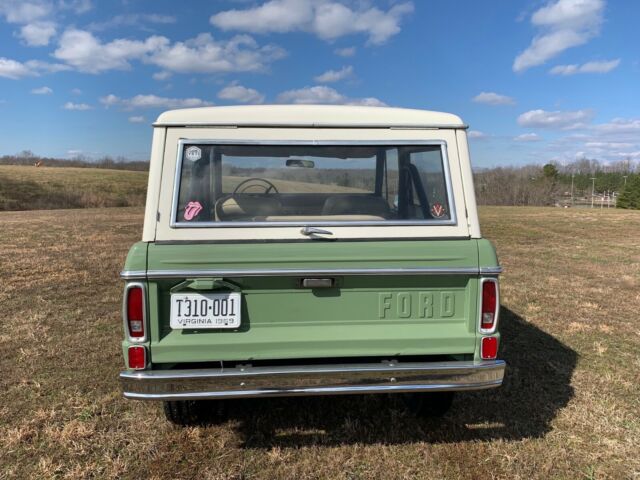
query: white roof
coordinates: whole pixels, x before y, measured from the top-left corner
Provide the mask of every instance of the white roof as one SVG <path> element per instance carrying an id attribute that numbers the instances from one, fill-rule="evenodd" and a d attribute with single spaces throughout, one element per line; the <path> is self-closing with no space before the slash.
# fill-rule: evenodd
<path id="1" fill-rule="evenodd" d="M 229 106 L 183 109 L 168 111 L 161 114 L 154 125 L 159 126 L 281 126 L 308 127 L 398 127 L 466 128 L 460 117 L 447 113 L 414 109 L 362 106 L 324 105 L 259 105 L 255 106 Z"/>

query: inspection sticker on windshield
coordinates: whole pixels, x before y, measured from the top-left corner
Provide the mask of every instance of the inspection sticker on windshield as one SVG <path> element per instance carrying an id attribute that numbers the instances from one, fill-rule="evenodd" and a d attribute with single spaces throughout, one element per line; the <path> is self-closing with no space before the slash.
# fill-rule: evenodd
<path id="1" fill-rule="evenodd" d="M 183 294 L 171 294 L 170 325 L 172 329 L 237 329 L 241 323 L 241 293 L 208 294 L 190 293 Z"/>
<path id="2" fill-rule="evenodd" d="M 188 147 L 185 151 L 185 158 L 191 161 L 196 161 L 200 159 L 202 155 L 201 149 L 200 148 L 195 146 L 190 146 L 192 147 Z"/>

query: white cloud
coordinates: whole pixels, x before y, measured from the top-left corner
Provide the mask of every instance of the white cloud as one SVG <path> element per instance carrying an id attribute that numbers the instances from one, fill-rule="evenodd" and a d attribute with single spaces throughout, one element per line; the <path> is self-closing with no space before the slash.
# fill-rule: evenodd
<path id="1" fill-rule="evenodd" d="M 167 71 L 183 73 L 253 72 L 266 70 L 268 64 L 287 55 L 282 48 L 272 45 L 259 46 L 253 38 L 247 35 L 237 35 L 228 40 L 216 41 L 209 33 L 203 33 L 192 39 L 182 42 L 177 42 L 171 45 L 166 41 L 157 47 L 147 61 L 161 67 Z"/>
<path id="2" fill-rule="evenodd" d="M 535 11 L 530 19 L 534 26 L 540 29 L 540 33 L 534 38 L 528 48 L 519 54 L 514 61 L 512 69 L 516 72 L 521 72 L 529 68 L 544 64 L 550 59 L 570 48 L 584 44 L 599 34 L 603 18 L 603 13 L 605 4 L 604 0 L 556 0 Z"/>
<path id="3" fill-rule="evenodd" d="M 212 105 L 212 103 L 198 98 L 170 98 L 153 95 L 137 95 L 129 99 L 123 98 L 111 94 L 104 97 L 100 98 L 100 102 L 106 107 L 115 106 L 119 106 L 125 110 L 141 109 L 154 108 L 158 109 L 165 108 L 188 108 Z"/>
<path id="4" fill-rule="evenodd" d="M 72 69 L 67 65 L 56 63 L 51 63 L 38 60 L 30 60 L 25 62 L 25 66 L 29 68 L 33 73 L 35 75 L 39 75 L 43 73 L 56 73 L 62 71 L 66 71 Z"/>
<path id="5" fill-rule="evenodd" d="M 93 107 L 85 103 L 78 103 L 68 102 L 63 105 L 64 110 L 79 111 L 84 111 L 92 109 Z"/>
<path id="6" fill-rule="evenodd" d="M 19 36 L 23 39 L 24 43 L 29 46 L 44 46 L 48 45 L 51 39 L 56 33 L 56 25 L 52 22 L 45 21 L 41 22 L 36 22 L 27 24 L 21 27 Z"/>
<path id="7" fill-rule="evenodd" d="M 473 102 L 486 104 L 495 106 L 498 105 L 515 105 L 515 100 L 511 97 L 499 94 L 492 92 L 481 92 L 472 99 Z"/>
<path id="8" fill-rule="evenodd" d="M 3 77 L 11 79 L 18 79 L 27 76 L 35 75 L 35 73 L 23 63 L 10 59 L 4 57 L 0 57 L 0 77 Z"/>
<path id="9" fill-rule="evenodd" d="M 594 112 L 586 109 L 573 111 L 547 111 L 539 109 L 529 111 L 522 114 L 518 117 L 518 124 L 523 127 L 568 130 L 586 127 L 588 123 L 594 118 Z"/>
<path id="10" fill-rule="evenodd" d="M 50 87 L 44 86 L 43 87 L 32 89 L 31 92 L 32 94 L 41 95 L 48 95 L 53 93 L 53 91 Z"/>
<path id="11" fill-rule="evenodd" d="M 0 0 L 0 16 L 4 16 L 8 23 L 22 24 L 21 29 L 13 34 L 22 39 L 24 44 L 31 47 L 40 47 L 48 45 L 57 32 L 57 25 L 54 20 L 58 13 L 66 11 L 72 11 L 77 14 L 85 13 L 93 8 L 91 0 Z"/>
<path id="12" fill-rule="evenodd" d="M 74 95 L 81 95 L 83 93 L 81 89 L 77 88 L 75 88 L 71 90 L 71 93 Z"/>
<path id="13" fill-rule="evenodd" d="M 340 81 L 350 77 L 353 75 L 353 66 L 346 66 L 338 70 L 329 70 L 320 75 L 314 77 L 314 81 L 321 83 L 331 83 Z"/>
<path id="14" fill-rule="evenodd" d="M 342 57 L 353 57 L 356 53 L 356 47 L 347 47 L 343 48 L 335 49 L 334 53 Z"/>
<path id="15" fill-rule="evenodd" d="M 86 13 L 92 9 L 93 5 L 91 0 L 58 0 L 58 5 L 60 9 L 65 10 L 71 10 L 77 14 L 82 14 Z"/>
<path id="16" fill-rule="evenodd" d="M 233 101 L 243 103 L 259 104 L 264 102 L 265 96 L 254 89 L 245 87 L 241 85 L 234 83 L 222 89 L 218 92 L 218 98 L 229 101 Z"/>
<path id="17" fill-rule="evenodd" d="M 125 69 L 130 68 L 129 60 L 139 59 L 151 53 L 168 44 L 169 40 L 164 37 L 152 36 L 143 41 L 121 39 L 117 39 L 107 43 L 102 43 L 88 31 L 69 29 L 64 32 L 59 42 L 59 46 L 54 53 L 54 57 L 65 62 L 79 71 L 94 74 L 113 69 Z"/>
<path id="18" fill-rule="evenodd" d="M 475 130 L 470 130 L 467 135 L 469 139 L 473 139 L 477 140 L 482 139 L 486 139 L 488 136 L 483 132 Z"/>
<path id="19" fill-rule="evenodd" d="M 543 140 L 540 136 L 535 133 L 527 133 L 516 136 L 513 140 L 517 142 L 537 142 Z"/>
<path id="20" fill-rule="evenodd" d="M 640 135 L 640 119 L 635 119 L 615 118 L 607 123 L 596 125 L 594 128 L 595 131 L 603 134 L 629 134 Z"/>
<path id="21" fill-rule="evenodd" d="M 589 148 L 600 149 L 627 149 L 636 147 L 634 143 L 616 142 L 591 141 L 590 141 L 584 143 L 584 145 Z"/>
<path id="22" fill-rule="evenodd" d="M 161 25 L 175 24 L 177 20 L 175 16 L 159 14 L 142 14 L 136 13 L 134 14 L 123 14 L 117 15 L 103 22 L 96 22 L 89 24 L 88 29 L 94 31 L 103 31 L 111 28 L 132 27 L 137 27 L 143 30 L 148 30 L 146 24 Z"/>
<path id="23" fill-rule="evenodd" d="M 0 15 L 5 16 L 7 22 L 12 23 L 28 23 L 36 21 L 48 16 L 53 12 L 53 5 L 51 1 L 41 0 L 24 1 L 20 0 L 0 0 Z"/>
<path id="24" fill-rule="evenodd" d="M 286 91 L 278 95 L 277 99 L 279 103 L 308 104 L 339 104 L 369 106 L 387 106 L 384 102 L 374 97 L 360 98 L 350 98 L 338 92 L 334 89 L 326 86 L 315 86 Z"/>
<path id="25" fill-rule="evenodd" d="M 168 79 L 172 76 L 172 72 L 162 71 L 161 72 L 157 72 L 152 75 L 153 80 L 163 81 Z"/>
<path id="26" fill-rule="evenodd" d="M 411 2 L 398 3 L 385 12 L 362 1 L 355 9 L 333 0 L 270 0 L 258 6 L 242 10 L 233 9 L 215 14 L 209 19 L 213 25 L 223 30 L 236 30 L 257 33 L 283 33 L 295 31 L 305 31 L 316 35 L 322 39 L 330 41 L 346 35 L 361 33 L 367 35 L 369 44 L 381 44 L 400 32 L 400 23 L 403 17 L 413 12 L 414 7 Z"/>
<path id="27" fill-rule="evenodd" d="M 145 117 L 143 116 L 130 116 L 127 120 L 131 123 L 144 123 L 145 121 Z"/>
<path id="28" fill-rule="evenodd" d="M 81 72 L 96 74 L 111 70 L 125 70 L 131 68 L 131 61 L 138 61 L 159 66 L 164 70 L 153 75 L 157 79 L 166 79 L 170 73 L 203 73 L 254 72 L 265 71 L 270 63 L 286 56 L 286 51 L 272 44 L 261 46 L 249 35 L 237 35 L 228 40 L 217 41 L 208 33 L 203 33 L 187 41 L 172 43 L 167 37 L 155 35 L 142 40 L 116 39 L 109 42 L 103 42 L 92 33 L 86 30 L 68 29 L 62 35 L 53 56 Z"/>
<path id="29" fill-rule="evenodd" d="M 69 69 L 68 66 L 60 64 L 54 64 L 37 60 L 30 60 L 24 63 L 11 59 L 0 57 L 0 77 L 10 78 L 15 80 L 29 76 L 38 76 L 42 73 L 53 73 Z"/>
<path id="30" fill-rule="evenodd" d="M 616 58 L 615 60 L 605 61 L 593 61 L 585 63 L 581 65 L 574 64 L 568 65 L 559 65 L 552 68 L 548 73 L 555 75 L 560 75 L 565 76 L 584 73 L 607 73 L 613 70 L 619 66 L 621 60 Z"/>
<path id="31" fill-rule="evenodd" d="M 583 133 L 569 135 L 555 139 L 547 144 L 546 149 L 559 159 L 570 161 L 582 158 L 596 158 L 602 161 L 616 161 L 630 159 L 640 159 L 640 118 L 631 119 L 615 118 L 605 123 L 592 125 L 585 129 Z"/>

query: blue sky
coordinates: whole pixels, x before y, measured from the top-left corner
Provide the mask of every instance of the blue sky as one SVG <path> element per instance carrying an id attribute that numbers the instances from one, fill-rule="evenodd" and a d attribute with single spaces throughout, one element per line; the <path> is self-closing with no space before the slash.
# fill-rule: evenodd
<path id="1" fill-rule="evenodd" d="M 347 103 L 432 109 L 457 113 L 470 125 L 471 148 L 475 166 L 518 165 L 552 161 L 565 162 L 584 157 L 610 162 L 628 159 L 640 161 L 640 0 L 465 1 L 423 0 L 246 0 L 177 2 L 169 0 L 128 0 L 101 2 L 94 0 L 0 0 L 0 154 L 12 154 L 27 149 L 44 156 L 71 157 L 80 154 L 95 158 L 106 155 L 148 159 L 152 122 L 162 110 L 181 107 L 249 103 Z"/>

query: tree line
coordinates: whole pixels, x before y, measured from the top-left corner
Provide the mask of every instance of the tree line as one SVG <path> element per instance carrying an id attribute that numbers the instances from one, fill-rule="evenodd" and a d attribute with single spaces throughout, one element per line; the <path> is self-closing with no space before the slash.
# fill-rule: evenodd
<path id="1" fill-rule="evenodd" d="M 592 194 L 617 200 L 617 206 L 621 208 L 640 208 L 640 163 L 628 160 L 611 163 L 605 163 L 591 159 L 581 159 L 566 164 L 550 163 L 543 166 L 537 165 L 529 165 L 518 167 L 499 167 L 477 170 L 474 174 L 475 187 L 478 203 L 486 205 L 506 205 L 539 206 L 563 204 L 570 204 L 571 200 L 578 203 L 591 201 Z"/>
<path id="2" fill-rule="evenodd" d="M 590 202 L 592 193 L 599 195 L 607 194 L 615 199 L 618 207 L 640 209 L 640 162 L 627 159 L 611 163 L 606 163 L 593 159 L 584 158 L 566 164 L 550 163 L 543 165 L 528 165 L 475 169 L 474 174 L 475 189 L 478 203 L 482 205 L 546 206 L 568 203 L 571 198 L 577 201 Z M 105 156 L 96 160 L 80 154 L 68 159 L 42 157 L 26 150 L 14 155 L 5 155 L 0 157 L 0 165 L 32 165 L 58 167 L 101 168 L 140 171 L 148 171 L 149 161 L 132 161 L 124 157 Z M 363 187 L 370 184 L 372 180 L 359 172 L 357 185 L 353 184 L 353 177 L 345 177 L 346 186 Z M 304 173 L 291 174 L 291 180 L 304 181 Z M 335 176 L 336 172 L 326 172 L 330 176 Z"/>
<path id="3" fill-rule="evenodd" d="M 35 154 L 29 150 L 25 150 L 15 155 L 5 155 L 0 157 L 0 165 L 25 165 L 55 167 L 97 168 L 139 171 L 148 171 L 149 167 L 149 160 L 134 161 L 122 156 L 113 157 L 109 156 L 104 156 L 96 159 L 80 154 L 68 159 L 64 159 L 49 157 L 43 157 Z"/>

